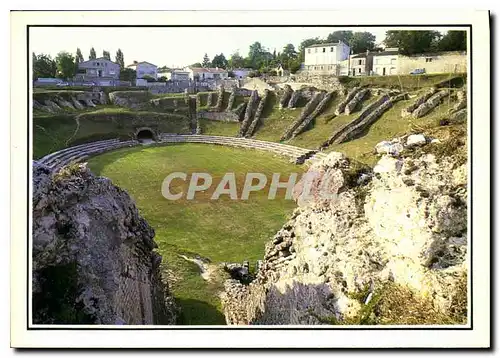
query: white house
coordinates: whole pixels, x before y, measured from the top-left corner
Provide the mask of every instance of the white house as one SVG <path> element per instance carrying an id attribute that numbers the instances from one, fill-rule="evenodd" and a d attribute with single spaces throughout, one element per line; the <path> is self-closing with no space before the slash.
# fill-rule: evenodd
<path id="1" fill-rule="evenodd" d="M 335 43 L 316 44 L 305 48 L 304 70 L 315 73 L 321 73 L 338 75 L 341 62 L 349 58 L 350 51 L 350 47 L 342 41 Z"/>
<path id="2" fill-rule="evenodd" d="M 191 80 L 198 81 L 212 80 L 223 79 L 228 79 L 228 71 L 224 69 L 218 68 L 203 68 L 191 67 L 187 67 L 183 70 L 189 73 L 189 77 Z"/>
<path id="3" fill-rule="evenodd" d="M 399 50 L 398 48 L 385 48 L 383 52 L 373 53 L 373 70 L 374 74 L 381 75 L 394 75 L 398 74 Z"/>
<path id="4" fill-rule="evenodd" d="M 136 71 L 136 77 L 137 79 L 141 79 L 147 76 L 157 79 L 158 77 L 157 70 L 157 66 L 148 62 L 142 61 L 144 62 L 138 62 L 134 61 L 134 63 L 130 65 L 127 66 L 127 68 L 130 68 Z"/>
<path id="5" fill-rule="evenodd" d="M 247 75 L 254 70 L 250 68 L 236 68 L 232 70 L 231 71 L 237 79 L 243 79 L 249 76 Z"/>

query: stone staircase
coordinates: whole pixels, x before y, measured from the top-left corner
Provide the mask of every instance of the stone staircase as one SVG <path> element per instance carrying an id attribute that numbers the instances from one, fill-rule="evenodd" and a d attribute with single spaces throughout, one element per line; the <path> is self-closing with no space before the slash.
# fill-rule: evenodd
<path id="1" fill-rule="evenodd" d="M 323 159 L 327 154 L 313 150 L 301 148 L 289 145 L 244 138 L 203 135 L 184 135 L 168 134 L 162 133 L 159 137 L 158 143 L 162 144 L 189 143 L 199 143 L 230 146 L 235 147 L 254 149 L 266 151 L 291 158 L 297 164 L 302 164 L 307 161 L 313 161 Z M 40 163 L 46 165 L 54 172 L 58 171 L 67 164 L 82 162 L 90 157 L 110 151 L 125 147 L 132 147 L 141 144 L 136 140 L 120 141 L 117 139 L 109 139 L 70 147 L 47 155 L 39 160 Z"/>
<path id="2" fill-rule="evenodd" d="M 80 162 L 92 156 L 100 154 L 109 151 L 121 148 L 134 146 L 139 144 L 137 140 L 121 141 L 117 139 L 110 139 L 88 143 L 66 148 L 48 155 L 40 159 L 39 162 L 49 167 L 54 172 L 71 163 Z"/>

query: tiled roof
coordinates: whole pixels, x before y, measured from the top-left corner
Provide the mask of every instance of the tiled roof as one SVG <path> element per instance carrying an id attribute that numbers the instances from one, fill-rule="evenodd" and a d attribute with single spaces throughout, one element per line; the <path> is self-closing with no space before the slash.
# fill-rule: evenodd
<path id="1" fill-rule="evenodd" d="M 136 66 L 140 64 L 146 64 L 151 65 L 157 67 L 157 66 L 151 63 L 145 61 L 141 61 L 141 62 L 134 63 L 127 66 L 127 67 L 131 67 Z"/>

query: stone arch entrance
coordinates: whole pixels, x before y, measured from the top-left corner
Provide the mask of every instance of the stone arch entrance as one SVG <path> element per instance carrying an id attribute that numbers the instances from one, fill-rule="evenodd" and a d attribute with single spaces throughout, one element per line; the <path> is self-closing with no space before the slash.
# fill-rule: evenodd
<path id="1" fill-rule="evenodd" d="M 141 127 L 136 130 L 134 135 L 137 140 L 141 142 L 151 142 L 156 140 L 156 136 L 154 131 L 150 128 L 146 127 Z"/>

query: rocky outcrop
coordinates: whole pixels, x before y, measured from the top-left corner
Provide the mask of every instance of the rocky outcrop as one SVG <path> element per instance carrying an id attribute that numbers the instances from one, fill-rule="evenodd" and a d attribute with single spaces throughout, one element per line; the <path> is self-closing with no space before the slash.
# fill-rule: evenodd
<path id="1" fill-rule="evenodd" d="M 467 109 L 465 108 L 463 109 L 461 109 L 451 114 L 449 120 L 451 123 L 455 123 L 462 122 L 467 120 Z"/>
<path id="2" fill-rule="evenodd" d="M 255 111 L 255 105 L 257 102 L 258 98 L 258 94 L 257 90 L 254 90 L 251 95 L 247 104 L 246 107 L 244 118 L 241 124 L 239 132 L 239 136 L 241 137 L 245 136 L 245 135 L 250 124 Z"/>
<path id="3" fill-rule="evenodd" d="M 175 324 L 176 310 L 168 289 L 161 280 L 159 266 L 162 259 L 155 251 L 154 231 L 140 215 L 130 196 L 124 191 L 113 185 L 109 179 L 95 176 L 83 166 L 75 165 L 65 168 L 53 176 L 48 168 L 35 162 L 33 168 L 33 269 L 32 273 L 33 295 L 33 322 L 37 324 Z"/>
<path id="4" fill-rule="evenodd" d="M 354 112 L 359 106 L 365 97 L 369 94 L 369 90 L 367 89 L 361 89 L 360 91 L 356 93 L 354 97 L 346 104 L 344 112 L 347 116 L 348 115 Z"/>
<path id="5" fill-rule="evenodd" d="M 291 138 L 293 133 L 299 126 L 314 110 L 318 104 L 323 98 L 325 96 L 324 92 L 316 92 L 314 95 L 305 106 L 302 110 L 299 116 L 285 131 L 280 140 L 282 141 L 287 140 Z"/>
<path id="6" fill-rule="evenodd" d="M 422 117 L 428 113 L 433 109 L 440 104 L 443 98 L 449 95 L 449 92 L 446 90 L 441 90 L 435 94 L 430 97 L 427 101 L 423 103 L 411 113 L 413 118 L 418 118 Z"/>
<path id="7" fill-rule="evenodd" d="M 288 108 L 292 109 L 293 107 L 294 109 L 297 103 L 297 102 L 301 96 L 301 95 L 300 91 L 293 91 L 293 93 L 291 95 L 290 99 L 288 103 Z"/>
<path id="8" fill-rule="evenodd" d="M 355 87 L 349 92 L 344 100 L 339 103 L 335 112 L 336 115 L 340 115 L 343 114 L 347 105 L 356 95 L 361 89 L 360 87 Z"/>
<path id="9" fill-rule="evenodd" d="M 62 110 L 61 109 L 61 107 L 53 101 L 51 100 L 45 100 L 45 106 L 47 106 L 50 110 L 54 112 Z"/>
<path id="10" fill-rule="evenodd" d="M 280 99 L 279 104 L 279 108 L 283 108 L 287 107 L 288 104 L 293 93 L 293 91 L 289 84 L 284 86 L 284 91 Z"/>
<path id="11" fill-rule="evenodd" d="M 258 104 L 257 108 L 255 112 L 254 118 L 245 134 L 245 137 L 251 137 L 254 133 L 256 129 L 260 122 L 261 116 L 264 108 L 266 104 L 267 97 L 269 96 L 270 91 L 266 89 Z"/>
<path id="12" fill-rule="evenodd" d="M 326 107 L 330 101 L 333 95 L 333 92 L 328 92 L 319 103 L 311 114 L 305 118 L 305 120 L 296 128 L 292 134 L 292 138 L 296 137 L 298 135 L 304 131 L 309 125 Z"/>
<path id="13" fill-rule="evenodd" d="M 247 103 L 241 103 L 231 112 L 235 113 L 238 119 L 241 120 L 244 113 L 245 113 L 245 108 L 246 110 Z"/>
<path id="14" fill-rule="evenodd" d="M 467 317 L 467 168 L 450 157 L 437 158 L 429 153 L 413 158 L 400 159 L 384 156 L 377 174 L 373 175 L 365 168 L 361 168 L 339 153 L 330 153 L 324 160 L 314 163 L 293 192 L 299 205 L 291 218 L 266 246 L 264 260 L 255 280 L 246 286 L 235 279 L 226 281 L 222 302 L 227 324 L 274 325 L 331 324 L 463 324 Z"/>

